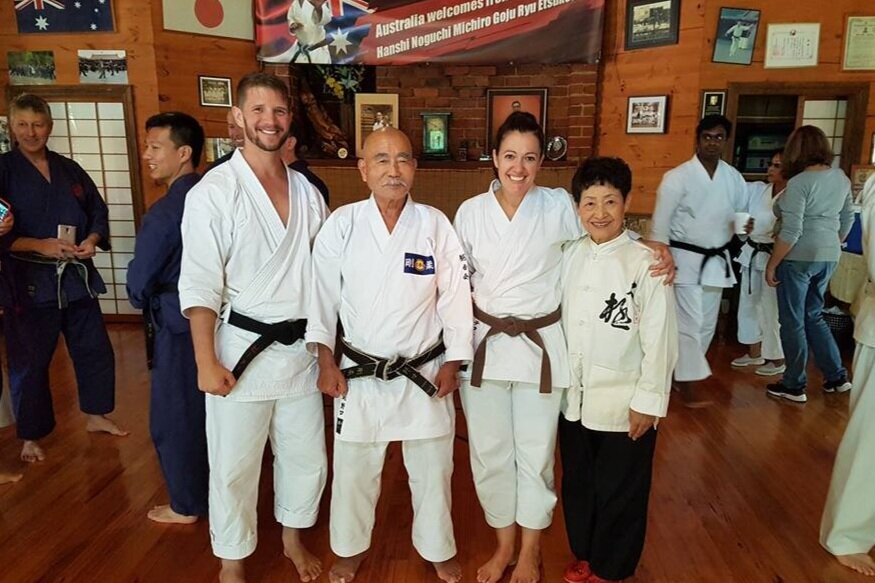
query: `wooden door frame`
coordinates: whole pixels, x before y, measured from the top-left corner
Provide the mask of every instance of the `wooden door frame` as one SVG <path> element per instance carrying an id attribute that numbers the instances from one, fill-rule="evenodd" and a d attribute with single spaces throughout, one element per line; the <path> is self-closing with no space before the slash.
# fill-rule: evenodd
<path id="1" fill-rule="evenodd" d="M 727 85 L 727 104 L 726 115 L 735 124 L 738 108 L 738 100 L 741 95 L 790 95 L 803 96 L 807 99 L 847 99 L 847 109 L 841 156 L 841 168 L 850 175 L 851 166 L 859 163 L 864 149 L 863 143 L 870 85 L 869 83 L 810 83 L 774 82 L 770 83 L 758 82 L 748 83 L 734 82 Z M 735 128 L 728 141 L 734 145 L 735 137 Z M 732 152 L 730 149 L 724 156 L 731 159 Z M 801 119 L 801 114 L 797 113 L 797 119 Z"/>

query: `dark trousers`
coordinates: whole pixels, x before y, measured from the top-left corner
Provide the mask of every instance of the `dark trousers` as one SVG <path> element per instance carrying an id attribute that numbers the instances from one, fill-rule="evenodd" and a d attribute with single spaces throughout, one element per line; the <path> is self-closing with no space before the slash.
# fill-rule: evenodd
<path id="1" fill-rule="evenodd" d="M 191 335 L 187 333 L 174 334 L 165 329 L 159 329 L 156 334 L 152 374 L 150 410 L 150 431 L 170 497 L 170 506 L 177 513 L 190 516 L 206 516 L 208 495 L 208 462 L 205 423 L 205 399 L 197 384 L 197 373 Z"/>
<path id="2" fill-rule="evenodd" d="M 635 442 L 626 433 L 596 431 L 585 428 L 579 421 L 571 422 L 560 416 L 559 435 L 563 471 L 562 496 L 567 534 L 573 554 L 579 560 L 589 561 L 593 572 L 600 577 L 612 580 L 624 579 L 633 575 L 639 561 L 644 544 L 656 433 L 653 428 Z"/>
<path id="3" fill-rule="evenodd" d="M 77 383 L 80 408 L 85 414 L 102 415 L 114 410 L 115 382 L 115 368 L 113 351 L 101 314 L 98 300 L 89 298 L 72 302 L 65 308 L 50 307 L 40 308 L 7 308 L 4 317 L 12 404 L 17 423 L 17 435 L 22 440 L 38 440 L 50 434 L 55 425 L 49 377 L 49 368 L 59 337 L 62 332 L 73 364 Z"/>

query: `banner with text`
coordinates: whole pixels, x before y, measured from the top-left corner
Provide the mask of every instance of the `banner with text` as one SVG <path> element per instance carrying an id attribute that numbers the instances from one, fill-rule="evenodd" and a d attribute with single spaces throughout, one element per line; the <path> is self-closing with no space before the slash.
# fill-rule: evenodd
<path id="1" fill-rule="evenodd" d="M 422 62 L 471 64 L 528 63 L 550 64 L 561 63 L 595 63 L 600 56 L 605 0 L 432 0 L 256 0 L 256 40 L 260 60 L 273 63 L 401 65 Z"/>

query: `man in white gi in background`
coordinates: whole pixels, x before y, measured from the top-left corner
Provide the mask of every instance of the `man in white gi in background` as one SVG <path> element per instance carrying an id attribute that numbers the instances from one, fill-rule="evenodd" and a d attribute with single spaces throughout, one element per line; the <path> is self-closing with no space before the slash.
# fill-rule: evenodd
<path id="1" fill-rule="evenodd" d="M 190 320 L 200 389 L 206 392 L 206 425 L 210 469 L 209 516 L 213 553 L 222 560 L 221 583 L 244 582 L 243 559 L 255 550 L 257 538 L 256 512 L 259 476 L 265 443 L 269 437 L 274 457 L 275 518 L 283 525 L 283 547 L 304 582 L 315 580 L 321 572 L 321 563 L 302 546 L 298 530 L 314 525 L 327 474 L 322 397 L 316 388 L 317 365 L 303 343 L 309 295 L 311 244 L 328 213 L 321 196 L 303 176 L 287 168 L 279 155 L 290 129 L 289 88 L 274 75 L 254 73 L 243 78 L 238 86 L 235 119 L 245 132 L 244 149 L 236 151 L 229 162 L 207 173 L 187 196 L 182 226 L 183 252 L 179 284 L 180 308 Z"/>
<path id="2" fill-rule="evenodd" d="M 693 383 L 707 378 L 712 374 L 706 355 L 715 331 L 723 290 L 736 284 L 731 268 L 728 247 L 734 233 L 735 212 L 748 211 L 750 194 L 740 173 L 721 158 L 733 124 L 721 115 L 708 115 L 701 120 L 696 128 L 697 142 L 696 153 L 691 159 L 666 173 L 658 189 L 649 239 L 670 245 L 678 272 L 674 282 L 678 315 L 679 355 L 674 377 L 676 387 L 688 407 L 708 406 L 708 401 L 697 399 Z M 746 233 L 753 229 L 752 219 L 746 226 Z"/>
<path id="3" fill-rule="evenodd" d="M 870 176 L 863 187 L 861 216 L 863 231 L 863 250 L 866 261 L 868 279 L 854 329 L 856 344 L 853 366 L 853 385 L 850 398 L 850 416 L 836 458 L 820 529 L 820 542 L 845 567 L 869 576 L 875 576 L 875 561 L 871 554 L 875 544 L 875 496 L 872 489 L 875 484 L 875 381 L 875 282 L 875 238 L 872 231 L 875 221 L 875 176 Z"/>
<path id="4" fill-rule="evenodd" d="M 455 410 L 450 394 L 458 388 L 457 372 L 462 361 L 473 359 L 472 336 L 473 320 L 466 264 L 460 242 L 448 219 L 438 210 L 409 199 L 416 166 L 411 143 L 401 131 L 389 128 L 372 133 L 366 140 L 358 167 L 373 196 L 342 207 L 331 215 L 318 235 L 313 252 L 313 285 L 307 335 L 308 346 L 319 351 L 319 390 L 335 398 L 334 453 L 330 524 L 331 549 L 338 557 L 328 576 L 332 583 L 351 583 L 370 546 L 386 450 L 390 441 L 402 441 L 404 461 L 410 480 L 414 513 L 412 531 L 413 545 L 423 558 L 433 563 L 439 578 L 450 583 L 461 579 L 451 518 L 451 487 Z M 338 312 L 342 330 L 341 346 L 335 347 Z M 340 369 L 335 362 L 334 348 L 343 355 Z"/>

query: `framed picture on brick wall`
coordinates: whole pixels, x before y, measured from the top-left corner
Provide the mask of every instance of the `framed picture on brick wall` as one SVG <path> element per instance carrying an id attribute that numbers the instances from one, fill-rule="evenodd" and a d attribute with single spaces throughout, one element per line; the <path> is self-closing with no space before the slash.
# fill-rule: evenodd
<path id="1" fill-rule="evenodd" d="M 519 110 L 533 114 L 540 125 L 546 132 L 547 110 L 547 88 L 508 88 L 506 89 L 487 89 L 487 132 L 485 153 L 491 154 L 496 131 L 511 113 Z"/>
<path id="2" fill-rule="evenodd" d="M 384 94 L 376 93 L 372 94 L 359 93 L 355 94 L 355 112 L 356 154 L 361 155 L 365 139 L 373 132 L 387 127 L 399 128 L 399 94 Z"/>

